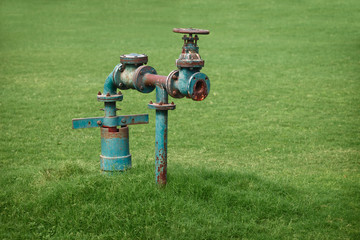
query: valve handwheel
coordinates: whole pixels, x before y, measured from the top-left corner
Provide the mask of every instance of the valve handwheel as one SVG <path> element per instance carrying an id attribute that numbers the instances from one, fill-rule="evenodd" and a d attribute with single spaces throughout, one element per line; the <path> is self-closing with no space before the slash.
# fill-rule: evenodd
<path id="1" fill-rule="evenodd" d="M 186 28 L 175 28 L 174 27 L 173 32 L 177 33 L 194 34 L 201 34 L 206 35 L 210 33 L 210 32 L 211 31 L 202 29 Z"/>

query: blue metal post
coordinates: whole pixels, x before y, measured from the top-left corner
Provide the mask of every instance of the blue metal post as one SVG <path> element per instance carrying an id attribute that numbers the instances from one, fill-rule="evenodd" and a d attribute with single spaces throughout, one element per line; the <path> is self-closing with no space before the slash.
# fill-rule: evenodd
<path id="1" fill-rule="evenodd" d="M 148 124 L 148 114 L 135 115 L 116 116 L 116 101 L 122 101 L 123 97 L 122 92 L 116 93 L 116 89 L 117 87 L 113 81 L 115 73 L 119 72 L 119 66 L 116 66 L 113 71 L 107 78 L 104 85 L 104 93 L 99 92 L 97 97 L 99 101 L 104 102 L 105 106 L 104 111 L 106 116 L 102 117 L 73 119 L 73 128 L 76 129 L 98 127 L 101 129 L 101 147 L 100 164 L 102 172 L 107 173 L 123 171 L 131 168 L 131 155 L 129 149 L 129 130 L 127 125 L 142 124 Z"/>
<path id="2" fill-rule="evenodd" d="M 156 183 L 160 185 L 165 185 L 167 180 L 167 143 L 168 121 L 168 110 L 156 110 L 156 123 L 155 146 L 155 173 Z M 168 103 L 168 95 L 165 89 L 161 86 L 156 86 L 156 98 L 157 104 L 162 105 Z"/>
<path id="3" fill-rule="evenodd" d="M 105 102 L 105 106 L 104 111 L 105 113 L 105 117 L 111 117 L 116 116 L 116 102 Z"/>
<path id="4" fill-rule="evenodd" d="M 128 127 L 124 126 L 118 129 L 117 126 L 106 126 L 101 128 L 101 145 L 100 166 L 103 173 L 106 173 L 118 171 L 123 171 L 131 168 L 131 155 L 129 152 L 129 132 Z M 110 122 L 112 120 L 116 117 L 116 101 L 110 102 L 105 102 L 105 114 L 104 123 Z"/>
<path id="5" fill-rule="evenodd" d="M 105 128 L 101 127 L 101 148 L 100 163 L 101 169 L 104 173 L 118 171 L 123 171 L 131 168 L 131 155 L 129 152 L 129 132 L 128 127 L 122 127 L 118 129 L 116 127 L 112 128 Z"/>

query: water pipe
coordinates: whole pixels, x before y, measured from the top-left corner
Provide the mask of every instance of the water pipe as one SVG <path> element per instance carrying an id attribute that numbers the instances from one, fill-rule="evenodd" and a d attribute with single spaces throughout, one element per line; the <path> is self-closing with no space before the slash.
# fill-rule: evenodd
<path id="1" fill-rule="evenodd" d="M 208 30 L 188 28 L 174 28 L 174 32 L 184 34 L 182 38 L 184 42 L 180 56 L 176 61 L 176 65 L 178 69 L 171 72 L 168 76 L 158 75 L 155 69 L 150 66 L 145 65 L 148 60 L 147 55 L 133 53 L 120 56 L 120 64 L 116 65 L 114 69 L 105 81 L 103 95 L 99 91 L 98 100 L 105 102 L 105 118 L 97 118 L 73 119 L 73 129 L 101 126 L 102 144 L 101 167 L 103 171 L 122 171 L 131 167 L 131 156 L 129 152 L 128 135 L 128 130 L 127 125 L 148 123 L 148 114 L 121 116 L 116 116 L 116 101 L 122 101 L 122 92 L 116 93 L 117 88 L 122 90 L 133 89 L 143 93 L 149 93 L 156 89 L 156 102 L 149 101 L 148 108 L 156 110 L 155 158 L 155 179 L 157 184 L 161 185 L 165 185 L 167 181 L 167 142 L 168 120 L 168 110 L 173 110 L 177 107 L 173 102 L 168 104 L 168 94 L 174 98 L 181 98 L 185 97 L 190 98 L 195 101 L 201 101 L 206 98 L 210 90 L 210 81 L 206 74 L 200 72 L 204 64 L 204 60 L 201 59 L 197 43 L 199 34 L 209 34 Z M 122 126 L 119 129 L 115 126 Z"/>

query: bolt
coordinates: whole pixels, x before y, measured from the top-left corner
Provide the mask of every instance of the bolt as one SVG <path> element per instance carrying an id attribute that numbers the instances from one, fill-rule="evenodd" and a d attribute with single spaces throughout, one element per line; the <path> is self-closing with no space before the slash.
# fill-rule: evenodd
<path id="1" fill-rule="evenodd" d="M 172 79 L 176 80 L 178 78 L 175 74 L 174 76 L 173 74 Z"/>
<path id="2" fill-rule="evenodd" d="M 101 92 L 99 90 L 98 95 L 101 95 Z"/>
<path id="3" fill-rule="evenodd" d="M 98 125 L 101 125 L 102 123 L 99 119 L 97 122 Z"/>
<path id="4" fill-rule="evenodd" d="M 122 95 L 122 92 L 120 91 L 119 90 L 118 95 Z"/>
<path id="5" fill-rule="evenodd" d="M 174 96 L 176 93 L 176 91 L 174 90 L 172 92 Z"/>
<path id="6" fill-rule="evenodd" d="M 153 104 L 152 100 L 151 102 L 150 100 L 149 104 Z"/>
<path id="7" fill-rule="evenodd" d="M 119 88 L 122 88 L 123 87 L 123 83 L 119 83 Z"/>
<path id="8" fill-rule="evenodd" d="M 171 105 L 174 105 L 174 102 L 171 102 Z"/>
<path id="9" fill-rule="evenodd" d="M 163 102 L 161 101 L 160 100 L 159 105 L 163 105 Z"/>
<path id="10" fill-rule="evenodd" d="M 126 123 L 126 119 L 122 119 L 121 121 L 122 123 Z"/>
<path id="11" fill-rule="evenodd" d="M 121 72 L 123 72 L 125 69 L 125 64 L 121 66 L 120 71 Z"/>
<path id="12" fill-rule="evenodd" d="M 106 96 L 109 97 L 110 95 L 110 93 L 107 93 Z"/>

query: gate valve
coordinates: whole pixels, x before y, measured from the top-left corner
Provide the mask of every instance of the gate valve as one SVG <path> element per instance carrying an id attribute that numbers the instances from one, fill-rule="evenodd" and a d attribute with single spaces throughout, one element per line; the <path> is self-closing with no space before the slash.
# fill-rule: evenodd
<path id="1" fill-rule="evenodd" d="M 190 34 L 188 35 L 189 36 L 185 35 L 181 38 L 184 40 L 184 44 L 182 48 L 182 52 L 180 55 L 179 59 L 176 60 L 176 65 L 178 68 L 182 67 L 193 68 L 202 68 L 204 65 L 204 60 L 202 60 L 199 54 L 199 47 L 197 46 L 197 42 L 199 39 L 198 34 L 207 34 L 211 33 L 207 30 L 188 28 L 176 28 L 172 31 L 176 33 L 181 33 Z M 195 34 L 194 38 L 193 34 Z"/>
<path id="2" fill-rule="evenodd" d="M 174 28 L 172 32 L 179 33 L 186 33 L 182 38 L 184 40 L 184 44 L 182 48 L 182 51 L 179 57 L 176 61 L 176 65 L 179 70 L 175 70 L 170 74 L 166 84 L 166 89 L 170 96 L 175 98 L 179 98 L 186 97 L 191 98 L 196 101 L 201 101 L 205 99 L 209 93 L 210 89 L 210 81 L 208 77 L 204 73 L 200 73 L 201 68 L 204 66 L 204 60 L 200 58 L 199 52 L 199 48 L 197 44 L 199 39 L 198 35 L 206 35 L 210 33 L 209 30 L 198 29 L 188 28 Z"/>

